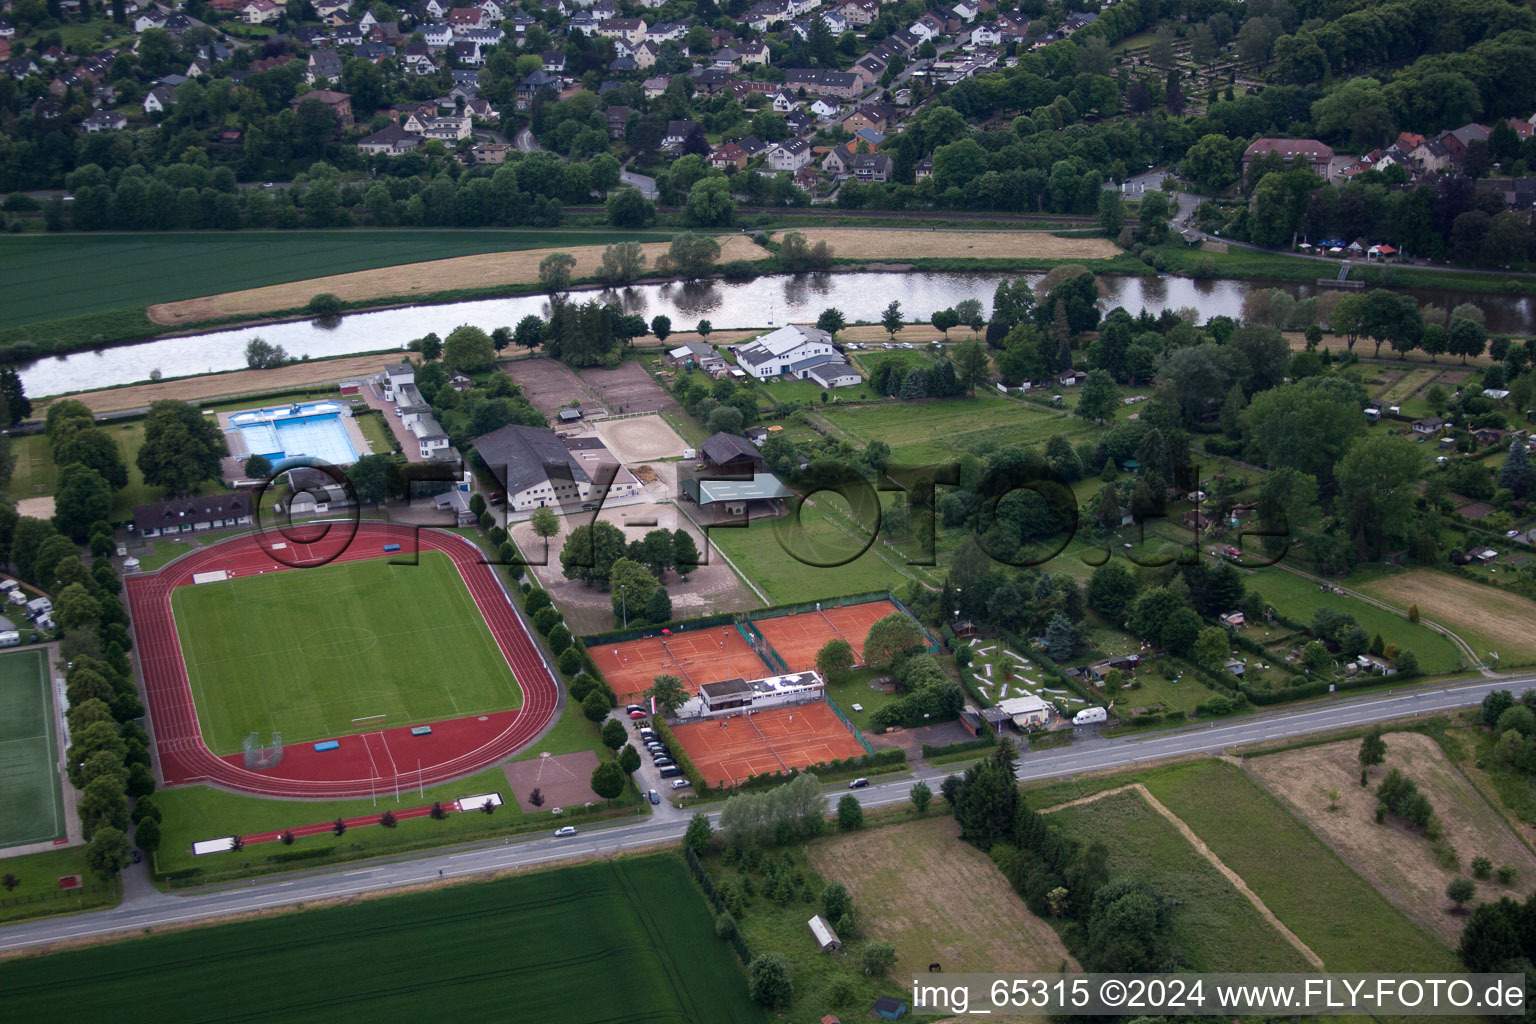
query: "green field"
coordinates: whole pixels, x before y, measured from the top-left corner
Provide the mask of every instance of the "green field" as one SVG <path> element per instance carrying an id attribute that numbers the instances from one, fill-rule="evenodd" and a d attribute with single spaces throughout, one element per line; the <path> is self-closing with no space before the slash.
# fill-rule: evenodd
<path id="1" fill-rule="evenodd" d="M 39 648 L 0 656 L 0 848 L 49 841 L 65 836 L 65 825 L 58 768 L 57 742 L 45 651 Z"/>
<path id="2" fill-rule="evenodd" d="M 1423 625 L 1409 622 L 1407 618 L 1349 596 L 1321 592 L 1316 582 L 1281 569 L 1272 567 L 1244 575 L 1247 590 L 1257 591 L 1280 612 L 1304 623 L 1310 623 L 1315 610 L 1322 606 L 1352 615 L 1363 628 L 1373 635 L 1380 633 L 1384 642 L 1397 644 L 1400 649 L 1411 650 L 1417 657 L 1423 672 L 1431 675 L 1456 671 L 1461 663 L 1460 655 L 1449 639 Z"/>
<path id="3" fill-rule="evenodd" d="M 644 1021 L 650 1024 L 757 1024 L 766 1018 L 747 998 L 745 977 L 729 945 L 716 938 L 707 904 L 679 858 L 653 857 L 618 860 L 159 936 L 0 964 L 0 990 L 6 991 L 7 1015 L 18 1021 L 57 1018 L 66 1002 L 70 1018 L 122 1021 L 293 1019 L 334 1015 L 353 1020 L 415 1022 L 432 1019 L 547 1021 L 574 1024 Z"/>
<path id="4" fill-rule="evenodd" d="M 868 537 L 845 520 L 848 510 L 845 500 L 823 492 L 802 507 L 801 528 L 785 546 L 779 540 L 789 520 L 756 520 L 747 529 L 727 528 L 710 529 L 709 536 L 716 547 L 767 595 L 771 604 L 794 602 L 884 590 L 895 591 L 924 573 L 920 567 L 907 566 L 905 557 L 877 540 L 861 555 L 846 565 L 807 564 L 790 551 L 814 552 L 813 559 L 821 563 L 837 562 L 860 549 Z M 835 502 L 842 515 L 829 509 Z"/>
<path id="5" fill-rule="evenodd" d="M 419 565 L 391 565 L 387 559 L 337 563 L 296 573 L 283 572 L 178 588 L 171 599 L 204 739 L 216 754 L 238 753 L 248 733 L 280 731 L 288 744 L 363 732 L 352 720 L 381 714 L 390 728 L 520 707 L 523 697 L 490 631 L 451 561 L 441 552 L 423 552 Z"/>
<path id="6" fill-rule="evenodd" d="M 818 407 L 813 411 L 864 444 L 879 438 L 889 445 L 898 459 L 909 462 L 948 460 L 973 446 L 1042 442 L 1055 433 L 1071 435 L 1094 429 L 1085 421 L 1052 412 L 989 392 L 979 392 L 974 398 L 953 398 L 916 403 L 892 402 L 852 407 Z"/>
<path id="7" fill-rule="evenodd" d="M 87 910 L 116 905 L 121 900 L 116 886 L 101 882 L 89 869 L 83 844 L 48 849 L 41 852 L 9 856 L 0 862 L 0 875 L 11 874 L 18 883 L 14 890 L 0 890 L 0 924 L 29 918 L 76 913 Z M 81 875 L 82 885 L 69 889 L 60 889 L 59 878 Z"/>
<path id="8" fill-rule="evenodd" d="M 1274 798 L 1233 764 L 1211 759 L 1162 768 L 1050 785 L 1027 792 L 1031 806 L 1041 808 L 1134 781 L 1144 783 L 1154 796 L 1185 822 L 1229 868 L 1236 872 L 1273 913 L 1322 959 L 1329 971 L 1431 971 L 1456 969 L 1454 956 L 1388 902 Z M 1100 836 L 1111 847 L 1113 864 L 1119 839 L 1111 831 Z"/>
<path id="9" fill-rule="evenodd" d="M 0 328 L 53 319 L 65 312 L 76 315 L 152 304 L 374 268 L 496 251 L 610 243 L 626 239 L 665 240 L 667 234 L 518 230 L 393 230 L 202 233 L 84 234 L 0 237 Z M 90 274 L 78 273 L 81 266 L 90 266 Z"/>

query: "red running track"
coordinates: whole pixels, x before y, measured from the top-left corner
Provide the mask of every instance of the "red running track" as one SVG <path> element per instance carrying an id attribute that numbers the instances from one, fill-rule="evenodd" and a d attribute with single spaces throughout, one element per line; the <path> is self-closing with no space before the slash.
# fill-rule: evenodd
<path id="1" fill-rule="evenodd" d="M 409 725 L 339 738 L 340 749 L 316 754 L 312 742 L 287 745 L 282 763 L 258 772 L 245 768 L 243 753 L 221 758 L 210 752 L 203 739 L 171 608 L 171 592 L 178 586 L 191 585 L 194 573 L 224 570 L 233 577 L 293 569 L 275 560 L 269 548 L 285 541 L 275 534 L 244 536 L 198 549 L 154 574 L 129 577 L 126 587 L 152 734 L 162 778 L 167 785 L 204 783 L 270 797 L 333 799 L 415 789 L 468 775 L 500 762 L 534 740 L 554 720 L 560 699 L 560 688 L 478 548 L 458 536 L 425 529 L 362 523 L 332 525 L 324 534 L 319 527 L 292 528 L 281 556 L 302 566 L 384 557 L 410 559 L 416 550 L 442 551 L 453 561 L 504 654 L 524 695 L 523 706 L 518 710 L 433 723 L 431 736 L 411 737 Z M 399 552 L 384 552 L 385 544 L 400 544 Z"/>

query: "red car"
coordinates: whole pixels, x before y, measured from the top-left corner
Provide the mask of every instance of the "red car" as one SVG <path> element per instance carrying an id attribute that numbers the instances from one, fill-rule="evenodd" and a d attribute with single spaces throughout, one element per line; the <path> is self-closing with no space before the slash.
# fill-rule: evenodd
<path id="1" fill-rule="evenodd" d="M 1224 554 L 1231 558 L 1238 558 L 1242 556 L 1242 551 L 1234 546 L 1229 545 L 1224 548 Z"/>
<path id="2" fill-rule="evenodd" d="M 647 714 L 643 711 L 629 711 L 629 717 L 633 720 L 641 720 L 646 718 Z"/>

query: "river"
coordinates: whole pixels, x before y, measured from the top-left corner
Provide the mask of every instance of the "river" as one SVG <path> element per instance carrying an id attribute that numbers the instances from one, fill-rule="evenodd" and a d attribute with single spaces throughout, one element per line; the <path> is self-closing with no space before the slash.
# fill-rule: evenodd
<path id="1" fill-rule="evenodd" d="M 515 297 L 407 307 L 351 314 L 328 322 L 305 320 L 176 337 L 42 359 L 20 371 L 28 395 L 43 396 L 146 381 L 156 369 L 166 378 L 245 368 L 246 343 L 258 336 L 285 349 L 291 356 L 319 358 L 404 347 L 410 340 L 435 332 L 442 338 L 459 325 L 470 324 L 487 330 L 516 324 L 524 315 L 548 315 L 548 299 L 537 294 Z M 918 323 L 966 298 L 979 298 L 986 310 L 999 280 L 1013 275 L 962 273 L 855 273 L 766 276 L 743 282 L 709 281 L 641 285 L 620 290 L 573 293 L 576 302 L 595 296 L 619 299 L 628 312 L 668 316 L 677 330 L 689 330 L 703 318 L 719 329 L 773 326 L 814 320 L 822 309 L 835 305 L 849 321 L 876 322 L 891 299 L 899 300 L 905 320 Z M 1215 315 L 1240 316 L 1243 297 L 1256 287 L 1279 287 L 1300 298 L 1316 293 L 1313 285 L 1291 282 L 1193 279 L 1184 277 L 1100 275 L 1103 308 L 1150 309 L 1153 313 L 1193 306 L 1203 319 Z M 1461 301 L 1474 301 L 1484 309 L 1490 333 L 1528 334 L 1536 330 L 1536 311 L 1529 297 L 1414 289 L 1413 297 L 1448 309 Z M 1033 284 L 1044 275 L 1026 275 Z"/>

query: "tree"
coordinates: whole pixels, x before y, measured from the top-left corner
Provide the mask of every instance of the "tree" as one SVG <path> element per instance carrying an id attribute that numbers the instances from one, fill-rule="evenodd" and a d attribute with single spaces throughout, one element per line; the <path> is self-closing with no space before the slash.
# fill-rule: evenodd
<path id="1" fill-rule="evenodd" d="M 606 800 L 612 800 L 622 794 L 627 781 L 627 775 L 617 761 L 604 761 L 593 770 L 590 780 L 590 787 L 595 794 Z"/>
<path id="2" fill-rule="evenodd" d="M 171 495 L 186 494 L 204 480 L 219 478 L 220 459 L 228 453 L 223 436 L 213 418 L 203 416 L 199 410 L 189 404 L 172 400 L 153 402 L 144 421 L 144 441 L 136 460 L 146 483 L 161 487 Z"/>
<path id="3" fill-rule="evenodd" d="M 914 808 L 919 815 L 925 815 L 932 798 L 932 793 L 930 788 L 925 782 L 919 781 L 910 788 L 909 798 Z"/>
<path id="4" fill-rule="evenodd" d="M 114 882 L 121 870 L 131 863 L 131 852 L 128 840 L 122 829 L 112 826 L 102 826 L 88 842 L 85 849 L 86 864 L 104 882 Z"/>
<path id="5" fill-rule="evenodd" d="M 631 776 L 640 768 L 642 763 L 640 755 L 633 745 L 625 744 L 619 752 L 617 760 L 619 765 L 627 776 Z"/>
<path id="6" fill-rule="evenodd" d="M 83 540 L 87 537 L 90 524 L 107 518 L 111 513 L 114 499 L 112 486 L 95 470 L 79 464 L 65 465 L 59 472 L 54 500 L 55 510 L 53 522 L 59 530 L 77 540 Z"/>
<path id="7" fill-rule="evenodd" d="M 860 964 L 864 974 L 875 977 L 882 977 L 895 965 L 897 958 L 895 948 L 887 942 L 874 941 L 866 944 L 860 952 Z"/>
<path id="8" fill-rule="evenodd" d="M 568 290 L 576 262 L 575 258 L 564 252 L 554 252 L 543 258 L 539 263 L 538 274 L 540 283 L 546 293 L 552 295 Z"/>
<path id="9" fill-rule="evenodd" d="M 652 685 L 643 692 L 642 696 L 647 699 L 653 699 L 658 707 L 669 713 L 673 713 L 689 699 L 689 694 L 681 680 L 676 675 L 662 674 L 654 677 Z"/>
<path id="10" fill-rule="evenodd" d="M 89 419 L 79 420 L 70 419 L 61 421 L 59 430 L 51 433 L 51 445 L 55 464 L 62 467 L 72 464 L 79 464 L 97 471 L 116 490 L 126 486 L 128 479 L 127 468 L 117 442 L 105 430 L 93 427 Z M 5 475 L 6 469 L 0 466 L 0 476 Z"/>
<path id="11" fill-rule="evenodd" d="M 1362 740 L 1358 753 L 1358 759 L 1362 769 L 1367 770 L 1384 762 L 1387 749 L 1387 745 L 1382 736 L 1382 732 L 1379 726 L 1366 733 Z"/>
<path id="12" fill-rule="evenodd" d="M 612 610 L 621 622 L 631 616 L 639 617 L 658 585 L 656 577 L 643 565 L 628 556 L 614 560 L 610 572 L 610 589 Z"/>
<path id="13" fill-rule="evenodd" d="M 816 325 L 818 329 L 825 331 L 832 335 L 834 339 L 837 333 L 847 326 L 844 314 L 835 307 L 828 307 L 819 314 Z"/>
<path id="14" fill-rule="evenodd" d="M 1468 358 L 1481 356 L 1486 346 L 1487 334 L 1481 323 L 1465 316 L 1453 315 L 1447 330 L 1447 349 L 1451 355 L 1459 355 L 1463 364 L 1467 363 Z"/>
<path id="15" fill-rule="evenodd" d="M 54 616 L 61 628 L 67 633 L 96 625 L 100 620 L 102 612 L 102 603 L 81 583 L 72 583 L 58 593 L 54 602 Z"/>
<path id="16" fill-rule="evenodd" d="M 626 188 L 611 195 L 606 202 L 606 212 L 609 223 L 613 226 L 623 228 L 640 228 L 648 226 L 655 221 L 656 211 L 654 203 L 648 200 L 636 189 Z"/>
<path id="17" fill-rule="evenodd" d="M 605 249 L 601 262 L 600 276 L 609 284 L 628 284 L 638 277 L 647 261 L 647 256 L 638 242 L 628 241 L 610 245 Z"/>
<path id="18" fill-rule="evenodd" d="M 1445 891 L 1447 896 L 1455 905 L 1456 912 L 1460 913 L 1463 909 L 1464 904 L 1473 899 L 1476 894 L 1476 886 L 1472 879 L 1464 877 L 1457 877 L 1448 883 Z"/>
<path id="19" fill-rule="evenodd" d="M 942 332 L 947 340 L 948 336 L 948 330 L 960 323 L 960 318 L 952 307 L 934 311 L 930 321 L 934 327 Z"/>
<path id="20" fill-rule="evenodd" d="M 1353 446 L 1336 467 L 1336 476 L 1340 493 L 1334 504 L 1335 514 L 1362 557 L 1374 558 L 1405 538 L 1414 498 L 1413 487 L 1420 477 L 1423 462 L 1414 444 L 1392 435 L 1378 434 L 1367 438 Z"/>
<path id="21" fill-rule="evenodd" d="M 701 854 L 707 850 L 711 844 L 714 834 L 714 830 L 707 813 L 699 811 L 691 817 L 683 838 L 683 843 L 686 848 L 691 849 L 697 854 Z"/>
<path id="22" fill-rule="evenodd" d="M 1112 559 L 1094 570 L 1090 576 L 1087 594 L 1088 604 L 1097 611 L 1114 621 L 1118 621 L 1137 593 L 1137 581 L 1121 559 Z"/>
<path id="23" fill-rule="evenodd" d="M 691 226 L 707 227 L 726 226 L 732 222 L 735 207 L 728 179 L 722 177 L 708 177 L 696 181 L 689 190 L 685 205 L 686 220 Z"/>
<path id="24" fill-rule="evenodd" d="M 710 272 L 720 255 L 720 245 L 713 236 L 683 233 L 674 236 L 669 248 L 668 257 L 673 268 L 684 277 L 691 279 L 700 277 Z"/>
<path id="25" fill-rule="evenodd" d="M 848 793 L 840 799 L 837 809 L 838 826 L 843 831 L 853 831 L 862 828 L 864 815 L 862 805 L 854 795 Z"/>
<path id="26" fill-rule="evenodd" d="M 326 292 L 313 295 L 306 305 L 306 310 L 311 316 L 319 318 L 338 317 L 343 311 L 344 305 L 341 299 L 333 293 Z M 246 350 L 248 365 L 254 368 L 270 368 L 283 365 L 287 360 L 286 354 L 280 346 L 268 346 L 270 357 L 275 357 L 275 361 L 268 361 L 266 365 L 251 364 L 252 347 L 248 345 Z"/>
<path id="27" fill-rule="evenodd" d="M 1302 664 L 1311 672 L 1324 673 L 1332 666 L 1332 656 L 1324 645 L 1317 641 L 1310 641 L 1303 647 L 1301 655 Z"/>
<path id="28" fill-rule="evenodd" d="M 1196 663 L 1209 670 L 1218 670 L 1224 665 L 1229 648 L 1226 631 L 1218 627 L 1206 627 L 1199 632 L 1194 645 L 1193 656 Z"/>
<path id="29" fill-rule="evenodd" d="M 392 829 L 398 826 L 397 819 L 393 811 L 387 810 L 381 815 L 380 826 Z"/>
<path id="30" fill-rule="evenodd" d="M 589 721 L 598 722 L 606 718 L 611 710 L 611 706 L 607 697 L 601 689 L 593 689 L 581 702 L 583 714 Z"/>
<path id="31" fill-rule="evenodd" d="M 1121 195 L 1117 190 L 1106 189 L 1101 191 L 1097 203 L 1097 217 L 1100 228 L 1106 237 L 1117 238 L 1124 224 L 1126 216 L 1125 204 Z"/>
<path id="32" fill-rule="evenodd" d="M 245 358 L 249 369 L 270 369 L 285 365 L 288 361 L 287 353 L 281 346 L 270 343 L 259 337 L 254 337 L 248 343 L 245 349 Z M 309 302 L 311 306 L 325 296 L 317 296 Z"/>
<path id="33" fill-rule="evenodd" d="M 254 454 L 247 458 L 243 466 L 244 475 L 248 478 L 258 480 L 265 478 L 271 473 L 272 467 L 270 461 L 262 455 Z"/>
<path id="34" fill-rule="evenodd" d="M 974 395 L 977 387 L 986 385 L 990 380 L 990 364 L 986 348 L 982 342 L 973 338 L 958 345 L 953 352 L 953 363 L 959 384 L 970 395 Z"/>
<path id="35" fill-rule="evenodd" d="M 691 534 L 683 528 L 678 528 L 673 533 L 673 548 L 672 563 L 677 572 L 686 580 L 688 574 L 700 564 L 698 548 Z"/>
<path id="36" fill-rule="evenodd" d="M 544 339 L 544 323 L 538 316 L 530 314 L 521 319 L 514 330 L 513 339 L 515 344 L 530 351 L 542 344 Z"/>
<path id="37" fill-rule="evenodd" d="M 568 579 L 579 579 L 588 584 L 607 584 L 614 563 L 624 555 L 625 543 L 622 532 L 610 523 L 599 521 L 576 527 L 567 537 L 560 556 L 563 574 Z"/>
<path id="38" fill-rule="evenodd" d="M 870 627 L 863 647 L 865 663 L 873 665 L 890 665 L 903 653 L 922 649 L 926 643 L 921 627 L 907 615 L 900 612 L 894 612 L 879 620 Z"/>
<path id="39" fill-rule="evenodd" d="M 600 736 L 602 743 L 611 750 L 616 751 L 626 743 L 628 737 L 623 723 L 617 719 L 609 718 L 603 725 L 600 731 Z"/>
<path id="40" fill-rule="evenodd" d="M 482 373 L 494 368 L 496 359 L 494 345 L 484 330 L 475 326 L 465 325 L 455 329 L 444 341 L 443 363 L 449 370 L 470 374 Z"/>
<path id="41" fill-rule="evenodd" d="M 1523 438 L 1518 438 L 1511 442 L 1506 460 L 1497 477 L 1498 487 L 1509 489 L 1516 500 L 1523 500 L 1536 494 L 1536 469 L 1531 465 Z"/>
<path id="42" fill-rule="evenodd" d="M 895 334 L 902 328 L 903 320 L 899 301 L 893 300 L 885 309 L 882 314 L 881 321 L 882 326 L 886 329 L 890 338 L 894 341 Z"/>
<path id="43" fill-rule="evenodd" d="M 815 659 L 818 672 L 825 678 L 829 680 L 839 677 L 853 667 L 855 660 L 853 649 L 846 639 L 839 637 L 828 641 L 818 652 Z"/>
<path id="44" fill-rule="evenodd" d="M 749 994 L 756 1003 L 771 1008 L 786 1005 L 790 1002 L 793 990 L 788 966 L 782 957 L 775 953 L 765 953 L 755 957 L 749 965 Z"/>
<path id="45" fill-rule="evenodd" d="M 554 510 L 546 506 L 542 506 L 533 511 L 530 516 L 529 522 L 534 534 L 542 538 L 548 538 L 558 534 L 560 527 L 559 519 Z"/>
<path id="46" fill-rule="evenodd" d="M 1110 418 L 1119 403 L 1118 390 L 1111 375 L 1102 369 L 1096 369 L 1089 372 L 1080 393 L 1076 413 L 1080 417 L 1096 422 L 1102 422 Z"/>
<path id="47" fill-rule="evenodd" d="M 659 341 L 665 342 L 666 338 L 672 333 L 672 327 L 670 318 L 664 315 L 659 314 L 652 318 L 650 325 L 651 333 L 655 335 Z"/>
<path id="48" fill-rule="evenodd" d="M 823 887 L 820 897 L 820 902 L 823 915 L 828 921 L 836 921 L 848 914 L 852 907 L 850 895 L 844 883 L 840 882 L 832 882 Z"/>

